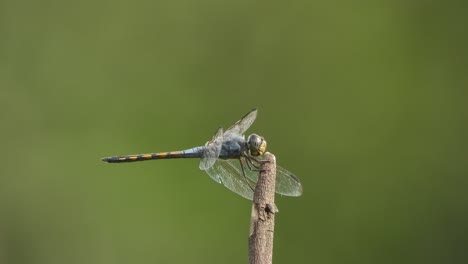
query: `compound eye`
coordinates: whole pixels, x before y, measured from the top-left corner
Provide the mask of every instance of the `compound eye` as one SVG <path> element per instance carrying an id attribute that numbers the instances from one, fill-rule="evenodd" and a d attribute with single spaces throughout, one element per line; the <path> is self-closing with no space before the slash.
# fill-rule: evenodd
<path id="1" fill-rule="evenodd" d="M 255 134 L 253 134 L 248 137 L 248 144 L 250 152 L 250 153 L 252 156 L 256 156 L 263 155 L 264 151 L 265 153 L 266 146 L 266 142 L 262 137 Z"/>

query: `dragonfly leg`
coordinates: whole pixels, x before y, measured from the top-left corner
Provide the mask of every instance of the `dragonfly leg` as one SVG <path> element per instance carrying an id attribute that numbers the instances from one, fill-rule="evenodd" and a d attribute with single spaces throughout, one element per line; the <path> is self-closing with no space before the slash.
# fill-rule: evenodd
<path id="1" fill-rule="evenodd" d="M 266 162 L 270 162 L 266 160 L 255 159 L 257 158 L 250 156 L 246 156 L 246 163 L 249 169 L 253 171 L 262 172 L 264 172 L 265 171 L 261 169 L 259 163 Z"/>
<path id="2" fill-rule="evenodd" d="M 265 162 L 269 162 L 266 160 L 261 160 L 246 154 L 245 152 L 244 155 L 244 156 L 246 160 L 247 167 L 252 171 L 262 172 L 262 169 L 261 171 L 260 167 L 259 163 Z"/>
<path id="3" fill-rule="evenodd" d="M 257 165 L 252 162 L 249 158 L 245 158 L 246 160 L 247 168 L 248 166 L 249 170 L 254 171 L 260 171 L 260 166 Z"/>
<path id="4" fill-rule="evenodd" d="M 261 171 L 259 165 L 254 163 L 253 161 L 257 162 L 257 160 L 256 159 L 252 157 L 246 156 L 246 163 L 249 169 L 253 171 Z"/>
<path id="5" fill-rule="evenodd" d="M 243 176 L 245 181 L 252 191 L 254 191 L 254 189 L 250 184 L 249 180 L 246 176 L 244 166 L 241 159 L 239 159 L 240 164 L 242 171 Z M 248 162 L 247 163 L 248 165 Z"/>
<path id="6" fill-rule="evenodd" d="M 257 160 L 253 157 L 248 154 L 248 152 L 244 151 L 241 156 L 245 158 L 246 162 L 245 162 L 249 170 L 254 171 L 260 171 L 260 166 L 256 164 L 254 164 L 252 160 L 256 161 L 257 163 Z"/>
<path id="7" fill-rule="evenodd" d="M 267 160 L 258 158 L 253 156 L 249 156 L 249 159 L 253 160 L 258 163 L 266 162 L 270 162 Z"/>

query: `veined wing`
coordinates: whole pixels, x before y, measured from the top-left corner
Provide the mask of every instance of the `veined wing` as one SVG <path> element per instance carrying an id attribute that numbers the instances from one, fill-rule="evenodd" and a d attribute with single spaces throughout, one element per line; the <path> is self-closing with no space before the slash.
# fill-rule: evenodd
<path id="1" fill-rule="evenodd" d="M 253 198 L 253 192 L 252 188 L 255 188 L 255 183 L 250 180 L 245 178 L 242 173 L 242 170 L 239 164 L 239 159 L 234 159 L 224 160 L 218 159 L 213 166 L 206 170 L 207 174 L 215 181 L 222 184 L 229 189 L 234 192 L 247 199 L 252 200 Z"/>
<path id="2" fill-rule="evenodd" d="M 276 175 L 275 192 L 282 195 L 289 196 L 298 196 L 302 195 L 302 190 L 303 192 L 302 186 L 298 178 L 292 173 L 281 167 L 277 165 L 276 168 Z M 256 183 L 258 180 L 258 171 L 250 170 L 246 163 L 244 159 L 240 159 L 242 160 L 244 169 L 246 177 L 252 182 Z M 230 163 L 230 166 L 234 167 L 242 173 L 240 165 L 237 160 L 227 160 L 226 162 Z"/>
<path id="3" fill-rule="evenodd" d="M 220 126 L 215 134 L 212 139 L 205 144 L 200 161 L 199 168 L 202 170 L 206 170 L 213 166 L 214 162 L 215 163 L 219 156 L 221 149 L 223 141 L 223 130 Z"/>
<path id="4" fill-rule="evenodd" d="M 248 113 L 242 118 L 238 121 L 232 126 L 225 131 L 224 136 L 225 140 L 231 139 L 233 137 L 242 136 L 248 128 L 252 125 L 256 118 L 257 114 L 257 111 L 258 110 L 254 109 Z"/>
<path id="5" fill-rule="evenodd" d="M 303 191 L 303 189 L 299 179 L 292 173 L 288 171 L 280 166 L 276 165 L 276 187 L 275 189 L 276 193 L 288 196 L 301 196 Z"/>

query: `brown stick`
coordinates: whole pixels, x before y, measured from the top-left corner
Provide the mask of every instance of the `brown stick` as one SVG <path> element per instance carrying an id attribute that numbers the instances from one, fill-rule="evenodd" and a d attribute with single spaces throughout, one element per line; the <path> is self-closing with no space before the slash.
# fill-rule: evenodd
<path id="1" fill-rule="evenodd" d="M 276 207 L 274 203 L 276 172 L 276 160 L 274 155 L 268 152 L 267 151 L 262 158 L 259 176 L 255 189 L 253 200 L 249 238 L 249 264 L 272 264 L 273 247 L 274 225 L 274 219 Z"/>

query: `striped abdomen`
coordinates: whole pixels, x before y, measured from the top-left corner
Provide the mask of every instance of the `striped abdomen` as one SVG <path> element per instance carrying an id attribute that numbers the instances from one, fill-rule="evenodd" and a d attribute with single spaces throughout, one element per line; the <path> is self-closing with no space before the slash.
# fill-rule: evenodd
<path id="1" fill-rule="evenodd" d="M 180 151 L 163 152 L 155 153 L 141 154 L 121 156 L 115 156 L 102 158 L 102 161 L 110 163 L 118 163 L 131 162 L 158 159 L 184 158 L 200 158 L 204 147 L 196 147 L 191 149 Z"/>

